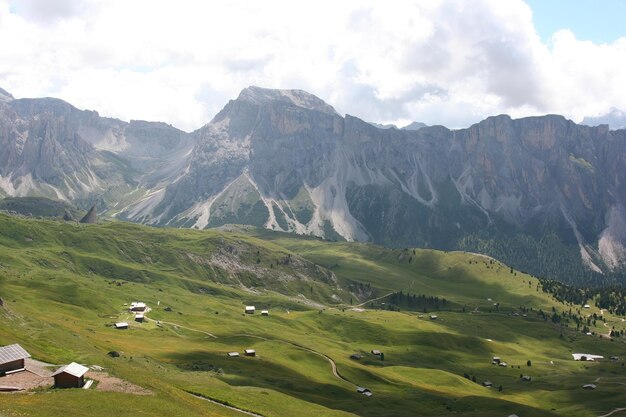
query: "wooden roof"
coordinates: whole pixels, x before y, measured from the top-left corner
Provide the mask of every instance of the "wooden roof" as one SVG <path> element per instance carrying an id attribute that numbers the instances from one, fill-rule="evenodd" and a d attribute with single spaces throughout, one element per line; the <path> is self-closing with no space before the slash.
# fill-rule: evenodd
<path id="1" fill-rule="evenodd" d="M 58 375 L 62 373 L 66 373 L 79 378 L 83 376 L 89 369 L 89 368 L 74 362 L 61 368 L 56 371 L 53 375 L 54 376 Z"/>
<path id="2" fill-rule="evenodd" d="M 16 361 L 22 359 L 29 358 L 32 356 L 28 352 L 23 349 L 19 344 L 7 345 L 9 346 L 0 347 L 0 364 Z"/>

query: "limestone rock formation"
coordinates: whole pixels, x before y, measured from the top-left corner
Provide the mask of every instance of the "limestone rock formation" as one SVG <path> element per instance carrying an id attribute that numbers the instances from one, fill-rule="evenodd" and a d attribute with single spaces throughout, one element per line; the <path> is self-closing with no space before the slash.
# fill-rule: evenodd
<path id="1" fill-rule="evenodd" d="M 94 205 L 80 221 L 80 223 L 85 224 L 96 224 L 98 220 L 97 215 L 96 206 Z"/>

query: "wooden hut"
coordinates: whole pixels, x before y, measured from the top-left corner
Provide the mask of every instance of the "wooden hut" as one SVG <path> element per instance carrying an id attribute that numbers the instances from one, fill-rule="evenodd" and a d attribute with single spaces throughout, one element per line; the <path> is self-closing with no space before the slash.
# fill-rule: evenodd
<path id="1" fill-rule="evenodd" d="M 85 384 L 84 377 L 85 373 L 90 369 L 77 363 L 73 362 L 72 363 L 63 367 L 56 371 L 53 375 L 55 383 L 54 384 L 55 388 L 81 388 Z"/>

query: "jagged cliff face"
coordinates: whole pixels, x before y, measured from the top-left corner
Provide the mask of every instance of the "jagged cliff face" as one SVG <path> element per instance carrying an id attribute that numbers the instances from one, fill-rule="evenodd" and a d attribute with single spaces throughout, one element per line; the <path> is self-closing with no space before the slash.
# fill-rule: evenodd
<path id="1" fill-rule="evenodd" d="M 188 134 L 165 124 L 137 121 L 126 123 L 115 119 L 103 118 L 93 111 L 82 111 L 61 100 L 48 98 L 40 99 L 14 99 L 2 89 L 1 95 L 8 98 L 0 102 L 0 194 L 14 196 L 44 196 L 57 199 L 88 204 L 95 199 L 101 199 L 105 205 L 112 206 L 126 200 L 130 203 L 158 187 L 164 187 L 171 177 L 180 173 L 181 166 L 193 146 Z"/>
<path id="2" fill-rule="evenodd" d="M 188 135 L 163 124 L 129 123 L 100 118 L 94 112 L 81 112 L 80 120 L 67 124 L 70 117 L 42 129 L 39 112 L 16 100 L 5 102 L 0 140 L 16 149 L 25 144 L 24 132 L 37 132 L 36 137 L 53 137 L 85 158 L 76 166 L 88 166 L 106 155 L 115 155 L 116 171 L 124 184 L 138 190 L 110 203 L 110 212 L 122 218 L 159 225 L 203 228 L 232 223 L 242 223 L 321 237 L 374 242 L 397 247 L 418 246 L 452 249 L 482 250 L 513 259 L 525 246 L 506 247 L 507 239 L 546 246 L 546 235 L 591 271 L 606 273 L 624 268 L 626 257 L 626 131 L 577 125 L 557 115 L 512 120 L 507 116 L 492 117 L 467 129 L 451 131 L 443 127 L 422 127 L 416 130 L 380 129 L 351 116 L 342 117 L 319 98 L 298 90 L 270 90 L 250 86 L 228 104 L 209 124 Z M 12 168 L 1 173 L 29 174 L 47 184 L 51 177 L 42 167 L 42 171 Z M 541 260 L 536 273 L 551 272 L 549 258 L 540 250 L 534 256 Z M 0 151 L 2 158 L 14 160 L 19 151 Z M 18 128 L 17 120 L 29 120 L 28 128 Z M 61 173 L 75 168 L 68 161 Z M 12 111 L 19 115 L 12 119 L 5 114 Z"/>

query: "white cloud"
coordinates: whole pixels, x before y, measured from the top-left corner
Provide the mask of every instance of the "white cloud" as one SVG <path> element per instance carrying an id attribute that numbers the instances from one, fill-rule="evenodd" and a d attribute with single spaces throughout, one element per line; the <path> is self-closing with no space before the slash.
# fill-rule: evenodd
<path id="1" fill-rule="evenodd" d="M 95 0 L 79 2 L 64 0 L 0 0 L 0 85 L 17 97 L 36 96 L 58 96 L 81 108 L 95 109 L 104 115 L 128 119 L 163 120 L 189 131 L 203 125 L 246 85 L 257 85 L 275 88 L 299 88 L 313 92 L 343 111 L 372 121 L 391 122 L 414 120 L 460 127 L 492 114 L 509 113 L 516 117 L 533 114 L 560 113 L 580 121 L 584 115 L 599 115 L 613 107 L 626 109 L 626 74 L 626 37 L 604 46 L 580 41 L 569 31 L 556 32 L 549 45 L 543 44 L 533 28 L 531 9 L 520 0 L 440 1 L 396 1 L 392 7 L 376 1 L 320 1 L 307 4 L 285 0 L 201 2 L 185 0 L 175 2 L 160 0 Z"/>

